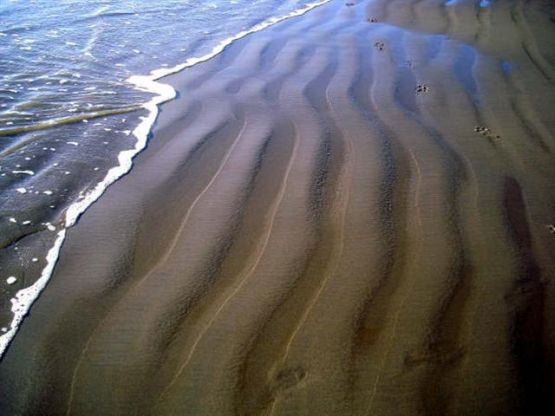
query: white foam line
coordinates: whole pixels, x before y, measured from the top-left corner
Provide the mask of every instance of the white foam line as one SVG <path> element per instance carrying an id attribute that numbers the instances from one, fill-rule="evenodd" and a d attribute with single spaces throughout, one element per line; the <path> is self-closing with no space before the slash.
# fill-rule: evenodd
<path id="1" fill-rule="evenodd" d="M 61 248 L 62 242 L 64 241 L 66 230 L 62 229 L 58 234 L 53 246 L 49 251 L 46 257 L 47 265 L 42 271 L 40 278 L 32 285 L 17 292 L 14 298 L 11 299 L 12 307 L 11 309 L 14 314 L 14 317 L 7 332 L 3 333 L 0 337 L 0 358 L 18 330 L 20 324 L 28 312 L 31 306 L 46 286 L 50 278 Z"/>
<path id="2" fill-rule="evenodd" d="M 163 68 L 152 71 L 149 75 L 143 76 L 138 75 L 130 77 L 127 81 L 141 90 L 156 94 L 151 100 L 142 106 L 149 111 L 147 116 L 141 118 L 139 125 L 134 129 L 133 134 L 137 140 L 133 149 L 120 152 L 118 156 L 119 165 L 110 169 L 104 179 L 99 183 L 81 199 L 70 206 L 67 210 L 65 216 L 64 228 L 58 232 L 54 245 L 49 251 L 46 258 L 47 262 L 46 266 L 42 271 L 40 278 L 32 285 L 17 292 L 11 300 L 14 317 L 7 332 L 0 335 L 0 359 L 15 335 L 22 321 L 29 311 L 32 305 L 49 281 L 59 256 L 60 250 L 66 234 L 66 229 L 74 225 L 81 214 L 101 196 L 108 187 L 118 179 L 130 171 L 132 167 L 134 157 L 145 148 L 150 131 L 158 115 L 160 105 L 176 97 L 176 91 L 171 85 L 162 83 L 157 80 L 213 58 L 234 42 L 246 36 L 262 30 L 282 21 L 302 15 L 315 8 L 327 3 L 332 0 L 318 0 L 281 17 L 273 17 L 233 36 L 222 41 L 204 56 L 188 59 L 182 64 L 169 68 Z"/>
<path id="3" fill-rule="evenodd" d="M 168 75 L 172 74 L 210 59 L 222 52 L 225 48 L 234 42 L 246 36 L 260 31 L 290 18 L 300 16 L 315 8 L 327 3 L 332 0 L 319 0 L 309 4 L 286 15 L 281 17 L 273 17 L 262 22 L 250 28 L 222 41 L 207 54 L 201 57 L 194 58 L 190 58 L 183 63 L 172 68 L 163 68 L 152 71 L 148 79 L 156 80 Z"/>

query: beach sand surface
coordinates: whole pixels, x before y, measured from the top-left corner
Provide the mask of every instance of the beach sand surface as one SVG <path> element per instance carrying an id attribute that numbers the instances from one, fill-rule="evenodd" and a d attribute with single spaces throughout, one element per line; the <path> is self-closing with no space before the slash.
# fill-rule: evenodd
<path id="1" fill-rule="evenodd" d="M 335 1 L 235 42 L 215 58 L 164 79 L 178 90 L 178 98 L 163 105 L 147 149 L 138 156 L 131 172 L 109 188 L 69 232 L 51 280 L 0 363 L 0 415 L 555 415 L 555 111 L 555 31 L 553 3 L 538 1 L 353 0 Z"/>

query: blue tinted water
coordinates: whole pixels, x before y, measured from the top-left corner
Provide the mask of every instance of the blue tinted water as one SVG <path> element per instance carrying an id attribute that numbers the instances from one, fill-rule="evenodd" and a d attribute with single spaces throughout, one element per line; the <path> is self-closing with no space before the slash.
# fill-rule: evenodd
<path id="1" fill-rule="evenodd" d="M 0 1 L 0 119 L 0 132 L 66 117 L 94 115 L 97 111 L 124 108 L 140 103 L 146 98 L 126 82 L 130 75 L 150 72 L 156 68 L 173 66 L 192 56 L 201 56 L 207 53 L 220 41 L 271 17 L 285 15 L 309 3 L 309 0 L 245 0 L 217 1 L 165 0 L 159 1 L 137 0 L 117 1 L 61 0 L 12 1 Z"/>

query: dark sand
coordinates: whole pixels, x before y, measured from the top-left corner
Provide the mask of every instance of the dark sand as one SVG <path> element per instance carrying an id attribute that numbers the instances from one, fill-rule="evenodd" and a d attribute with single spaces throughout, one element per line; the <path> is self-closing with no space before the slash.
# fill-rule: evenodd
<path id="1" fill-rule="evenodd" d="M 555 18 L 545 1 L 498 0 L 481 9 L 476 1 L 380 0 L 347 2 L 338 1 L 238 41 L 215 58 L 169 78 L 181 96 L 163 106 L 149 148 L 139 156 L 131 173 L 112 186 L 70 232 L 51 282 L 33 308 L 0 365 L 0 415 L 555 415 L 555 155 Z"/>

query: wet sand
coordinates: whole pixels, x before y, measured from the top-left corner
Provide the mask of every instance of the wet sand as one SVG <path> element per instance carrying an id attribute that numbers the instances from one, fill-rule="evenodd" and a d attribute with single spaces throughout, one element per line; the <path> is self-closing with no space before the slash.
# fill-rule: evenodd
<path id="1" fill-rule="evenodd" d="M 51 281 L 35 305 L 0 364 L 0 414 L 9 415 L 467 415 L 554 414 L 555 374 L 555 157 L 555 26 L 548 2 L 498 1 L 493 2 L 420 0 L 336 1 L 236 42 L 215 58 L 166 79 L 179 91 L 179 98 L 163 105 L 148 148 L 138 156 L 133 170 L 110 188 L 70 231 Z"/>

